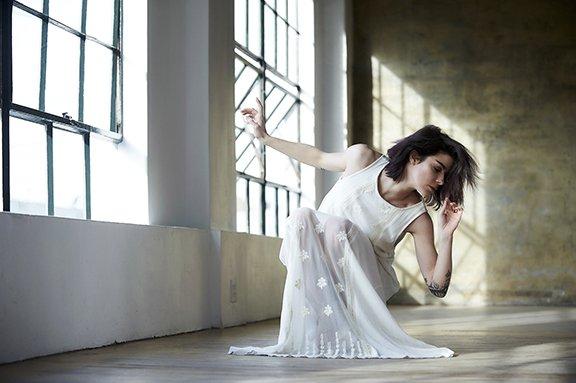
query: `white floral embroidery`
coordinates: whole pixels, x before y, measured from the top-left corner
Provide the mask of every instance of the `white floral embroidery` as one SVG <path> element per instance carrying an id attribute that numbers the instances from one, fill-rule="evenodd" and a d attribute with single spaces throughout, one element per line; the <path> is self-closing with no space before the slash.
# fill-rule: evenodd
<path id="1" fill-rule="evenodd" d="M 324 277 L 320 277 L 322 278 L 319 278 L 317 282 L 317 286 L 321 289 L 323 289 L 327 284 L 326 279 Z"/>
<path id="2" fill-rule="evenodd" d="M 340 258 L 337 262 L 338 266 L 342 268 L 343 268 L 345 264 L 345 260 L 343 256 L 342 258 Z"/>
<path id="3" fill-rule="evenodd" d="M 341 283 L 337 283 L 336 286 L 336 287 L 339 292 L 343 292 L 345 290 L 343 285 Z"/>
<path id="4" fill-rule="evenodd" d="M 304 222 L 302 221 L 297 221 L 296 224 L 296 228 L 299 230 L 303 230 L 304 228 Z"/>
<path id="5" fill-rule="evenodd" d="M 304 261 L 308 259 L 310 259 L 310 255 L 309 255 L 308 251 L 307 251 L 303 249 L 302 248 L 300 257 L 302 261 Z"/>
<path id="6" fill-rule="evenodd" d="M 303 230 L 304 228 L 304 222 L 301 220 L 297 220 L 294 218 L 290 218 L 287 224 L 289 228 L 295 228 L 299 230 Z"/>
<path id="7" fill-rule="evenodd" d="M 330 305 L 326 305 L 324 308 L 324 311 L 323 311 L 325 315 L 329 317 L 333 312 L 333 311 Z"/>
<path id="8" fill-rule="evenodd" d="M 301 285 L 301 279 L 297 279 L 295 283 L 295 287 L 298 289 L 300 289 Z"/>
<path id="9" fill-rule="evenodd" d="M 305 316 L 309 315 L 310 314 L 310 310 L 306 307 L 304 306 L 302 309 L 302 315 Z"/>
<path id="10" fill-rule="evenodd" d="M 347 239 L 347 235 L 345 231 L 340 231 L 336 234 L 336 238 L 341 242 L 346 240 Z"/>
<path id="11" fill-rule="evenodd" d="M 316 233 L 321 234 L 319 233 L 324 233 L 324 226 L 320 223 L 319 223 L 315 225 L 315 229 Z"/>
<path id="12" fill-rule="evenodd" d="M 359 205 L 353 205 L 352 210 L 357 213 L 362 211 L 362 207 Z"/>

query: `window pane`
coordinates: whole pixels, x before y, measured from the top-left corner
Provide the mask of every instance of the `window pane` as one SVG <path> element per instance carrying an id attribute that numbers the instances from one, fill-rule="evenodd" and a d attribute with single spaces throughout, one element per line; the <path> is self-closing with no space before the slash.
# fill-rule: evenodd
<path id="1" fill-rule="evenodd" d="M 80 31 L 81 27 L 82 5 L 82 0 L 49 0 L 49 16 L 54 19 L 76 30 Z M 98 0 L 99 3 L 103 0 Z"/>
<path id="2" fill-rule="evenodd" d="M 114 17 L 114 0 L 88 0 L 87 13 L 86 32 L 87 34 L 96 38 L 105 43 L 112 45 L 113 43 Z"/>
<path id="3" fill-rule="evenodd" d="M 112 81 L 112 51 L 102 45 L 89 41 L 86 42 L 85 81 L 84 116 L 83 121 L 90 125 L 106 130 L 111 130 L 110 126 Z"/>
<path id="4" fill-rule="evenodd" d="M 302 91 L 306 93 L 311 97 L 314 95 L 314 46 L 308 42 L 304 41 L 300 37 L 299 42 L 299 69 L 298 73 L 299 81 L 299 85 L 301 85 Z"/>
<path id="5" fill-rule="evenodd" d="M 261 16 L 261 0 L 249 0 L 249 50 L 258 56 L 261 56 L 261 22 L 262 24 Z"/>
<path id="6" fill-rule="evenodd" d="M 246 191 L 247 193 L 247 181 L 243 178 L 239 177 L 237 178 L 236 189 L 237 215 L 236 230 L 242 232 L 248 232 L 248 224 L 247 219 L 248 217 Z"/>
<path id="7" fill-rule="evenodd" d="M 261 145 L 259 141 L 254 139 L 248 134 L 251 130 L 248 124 L 245 123 L 240 113 L 235 114 L 236 135 L 237 137 L 235 146 L 236 154 L 236 170 L 246 173 L 260 178 L 263 171 L 260 155 Z M 235 84 L 235 103 L 237 110 L 248 106 L 255 107 L 255 97 L 260 97 L 260 84 L 257 73 L 252 68 L 247 67 L 242 73 Z M 244 66 L 237 59 L 237 65 Z"/>
<path id="8" fill-rule="evenodd" d="M 297 162 L 284 154 L 271 150 L 266 152 L 266 167 L 267 171 L 266 176 L 266 180 L 293 188 L 298 188 L 300 178 L 298 174 Z"/>
<path id="9" fill-rule="evenodd" d="M 294 192 L 290 192 L 290 202 L 289 200 L 290 206 L 290 214 L 298 208 L 298 202 L 299 194 Z"/>
<path id="10" fill-rule="evenodd" d="M 266 62 L 270 65 L 275 67 L 276 65 L 275 59 L 276 49 L 275 23 L 275 16 L 271 10 L 267 7 L 265 7 L 265 18 L 264 22 L 265 26 L 265 34 L 264 38 L 265 44 L 265 48 L 264 57 Z"/>
<path id="11" fill-rule="evenodd" d="M 255 182 L 250 182 L 250 233 L 257 234 L 262 234 L 262 214 L 261 193 L 262 187 L 259 183 Z"/>
<path id="12" fill-rule="evenodd" d="M 288 32 L 288 42 L 289 46 L 288 53 L 288 78 L 294 82 L 298 82 L 298 38 L 297 34 L 295 30 L 289 27 Z"/>
<path id="13" fill-rule="evenodd" d="M 262 177 L 263 169 L 261 157 L 260 153 L 261 149 L 261 143 L 257 140 L 252 138 L 246 133 L 241 133 L 236 142 L 236 169 L 241 172 L 257 177 Z"/>
<path id="14" fill-rule="evenodd" d="M 10 117 L 10 191 L 11 195 L 10 208 L 12 212 L 44 215 L 48 214 L 47 167 L 46 133 L 45 126 Z"/>
<path id="15" fill-rule="evenodd" d="M 287 6 L 286 1 L 288 0 L 277 0 L 276 5 L 276 9 L 279 16 L 285 19 L 286 19 Z"/>
<path id="16" fill-rule="evenodd" d="M 298 4 L 298 0 L 288 0 L 288 18 L 289 24 L 293 27 L 297 29 L 298 28 L 297 23 L 298 17 L 297 10 Z"/>
<path id="17" fill-rule="evenodd" d="M 19 2 L 23 4 L 40 12 L 43 12 L 43 0 L 19 0 Z M 15 10 L 16 8 L 17 7 L 12 8 Z"/>
<path id="18" fill-rule="evenodd" d="M 309 40 L 312 45 L 314 42 L 314 5 L 313 0 L 298 0 L 298 29 L 302 37 L 303 36 Z"/>
<path id="19" fill-rule="evenodd" d="M 81 218 L 85 218 L 85 177 L 84 144 L 82 135 L 56 129 L 53 129 L 53 136 L 54 179 L 54 215 L 64 217 Z"/>
<path id="20" fill-rule="evenodd" d="M 276 198 L 276 188 L 267 185 L 266 190 L 266 235 L 271 236 L 276 236 L 276 205 L 277 207 Z"/>
<path id="21" fill-rule="evenodd" d="M 236 109 L 239 109 L 248 106 L 254 107 L 255 98 L 260 96 L 260 82 L 258 79 L 258 75 L 256 71 L 250 67 L 247 67 L 241 74 L 235 84 L 235 103 Z M 236 118 L 237 126 L 243 126 L 243 117 L 237 112 Z M 236 59 L 237 66 L 242 67 L 245 65 L 240 61 Z"/>
<path id="22" fill-rule="evenodd" d="M 76 120 L 78 119 L 79 66 L 79 55 L 80 39 L 72 34 L 50 24 L 48 30 L 47 64 L 46 85 L 46 99 L 45 103 L 47 112 L 60 116 L 65 111 Z"/>
<path id="23" fill-rule="evenodd" d="M 285 75 L 287 74 L 286 70 L 287 64 L 287 30 L 285 22 L 280 19 L 277 19 L 277 69 L 281 74 Z"/>
<path id="24" fill-rule="evenodd" d="M 285 119 L 296 107 L 296 100 L 291 96 L 276 88 L 268 98 L 266 101 L 266 109 L 267 119 L 266 126 L 269 133 L 277 130 L 281 121 Z"/>
<path id="25" fill-rule="evenodd" d="M 297 162 L 293 161 L 287 156 L 280 152 L 271 150 L 266 152 L 266 180 L 288 186 L 294 189 L 298 189 L 301 176 L 298 173 Z M 294 142 L 298 142 L 298 116 L 297 109 L 293 108 L 287 116 L 281 121 L 273 136 L 286 140 Z"/>
<path id="26" fill-rule="evenodd" d="M 39 108 L 39 96 L 40 68 L 41 60 L 40 56 L 41 48 L 41 37 L 42 23 L 41 19 L 21 10 L 17 7 L 13 7 L 12 41 L 13 57 L 13 102 L 33 108 Z"/>
<path id="27" fill-rule="evenodd" d="M 284 189 L 279 189 L 278 200 L 279 210 L 278 214 L 279 218 L 279 236 L 284 238 L 285 232 L 286 219 L 288 215 L 287 191 Z"/>
<path id="28" fill-rule="evenodd" d="M 235 20 L 234 24 L 235 26 L 235 41 L 244 46 L 246 46 L 247 42 L 246 29 L 246 0 L 235 0 L 235 10 L 234 8 Z M 249 21 L 252 22 L 252 20 Z"/>

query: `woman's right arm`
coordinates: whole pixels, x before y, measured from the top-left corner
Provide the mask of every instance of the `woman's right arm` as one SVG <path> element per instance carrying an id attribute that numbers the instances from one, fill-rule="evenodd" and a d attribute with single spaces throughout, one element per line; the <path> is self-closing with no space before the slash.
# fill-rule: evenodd
<path id="1" fill-rule="evenodd" d="M 346 152 L 340 152 L 330 153 L 324 152 L 317 148 L 308 144 L 292 142 L 267 135 L 261 140 L 264 144 L 277 150 L 296 160 L 314 167 L 336 172 L 343 172 L 346 168 Z"/>
<path id="2" fill-rule="evenodd" d="M 260 142 L 277 150 L 296 160 L 314 167 L 336 172 L 344 172 L 350 164 L 357 162 L 359 158 L 366 156 L 367 151 L 373 152 L 366 144 L 356 144 L 349 147 L 343 152 L 328 153 L 308 144 L 293 142 L 270 136 L 265 129 L 265 124 L 262 115 L 262 105 L 257 98 L 257 108 L 245 108 L 240 112 L 244 115 L 245 121 L 253 127 L 253 134 Z"/>

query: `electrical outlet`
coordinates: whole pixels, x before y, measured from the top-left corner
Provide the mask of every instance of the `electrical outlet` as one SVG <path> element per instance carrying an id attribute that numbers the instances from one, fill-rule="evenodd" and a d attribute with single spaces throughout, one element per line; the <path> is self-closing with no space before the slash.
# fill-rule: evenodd
<path id="1" fill-rule="evenodd" d="M 229 282 L 229 289 L 230 303 L 236 303 L 237 301 L 237 292 L 236 281 L 231 279 Z"/>

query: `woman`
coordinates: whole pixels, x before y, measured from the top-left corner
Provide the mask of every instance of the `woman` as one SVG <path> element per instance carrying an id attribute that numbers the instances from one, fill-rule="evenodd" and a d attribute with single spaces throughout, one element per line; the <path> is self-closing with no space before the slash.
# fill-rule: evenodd
<path id="1" fill-rule="evenodd" d="M 245 121 L 253 127 L 253 135 L 263 143 L 299 161 L 315 167 L 344 173 L 324 198 L 317 211 L 307 208 L 296 209 L 288 218 L 286 234 L 280 251 L 280 259 L 287 268 L 278 344 L 265 347 L 230 347 L 229 354 L 305 357 L 352 358 L 415 358 L 450 357 L 455 354 L 452 350 L 427 344 L 409 336 L 401 329 L 386 307 L 386 301 L 399 290 L 399 283 L 392 265 L 395 246 L 407 232 L 413 235 L 417 259 L 425 282 L 431 293 L 437 297 L 444 297 L 449 287 L 452 267 L 452 238 L 462 216 L 463 191 L 465 184 L 476 187 L 478 166 L 466 148 L 430 124 L 398 142 L 383 155 L 362 144 L 352 145 L 342 153 L 325 153 L 311 146 L 270 137 L 265 129 L 261 103 L 257 99 L 258 107 L 242 109 Z M 438 251 L 434 244 L 434 229 L 425 205 L 439 209 Z"/>

